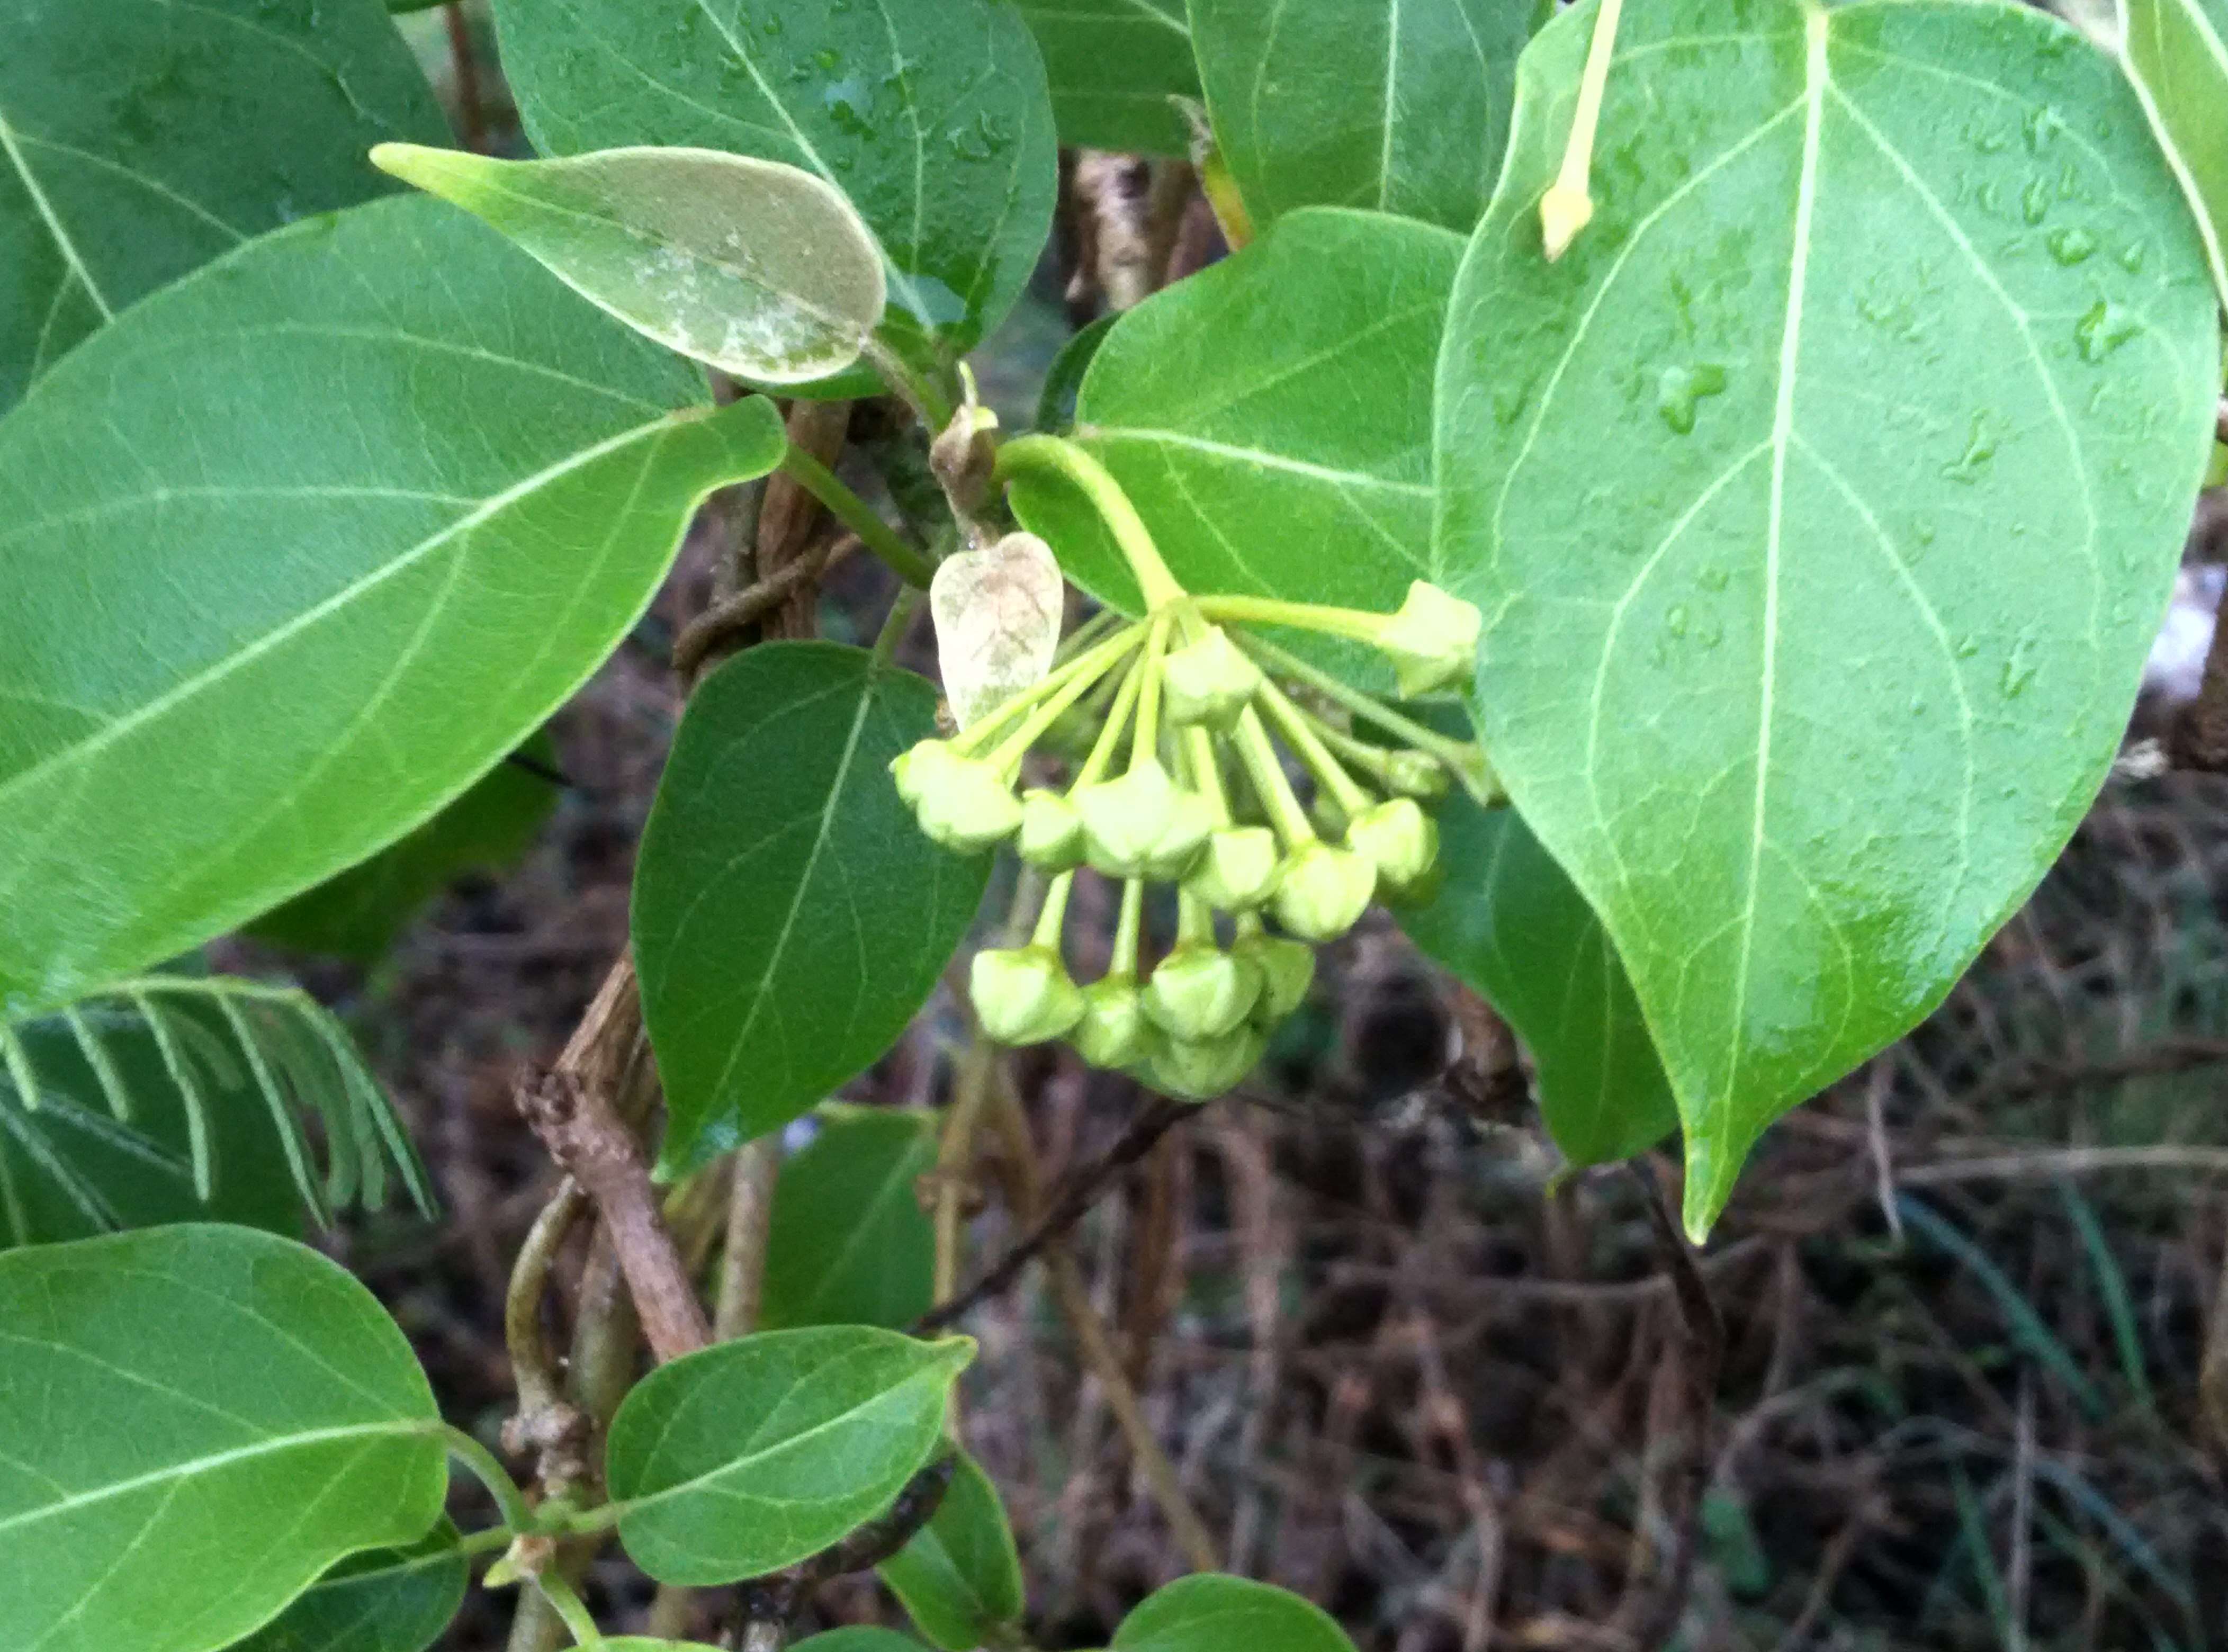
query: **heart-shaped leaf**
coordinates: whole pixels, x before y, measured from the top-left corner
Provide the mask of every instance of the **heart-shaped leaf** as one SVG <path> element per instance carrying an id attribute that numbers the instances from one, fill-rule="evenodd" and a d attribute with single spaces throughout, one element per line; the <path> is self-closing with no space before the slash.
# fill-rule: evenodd
<path id="1" fill-rule="evenodd" d="M 1627 13 L 1608 79 L 1592 222 L 1559 264 L 1543 259 L 1535 205 L 1559 165 L 1594 4 L 1564 13 L 1525 56 L 1508 170 L 1457 283 L 1439 375 L 1440 565 L 1487 615 L 1474 706 L 1489 755 L 1532 828 L 1600 912 L 1630 973 L 1678 1098 L 1687 1143 L 1687 1223 L 1704 1232 L 1767 1123 L 1916 1023 L 2032 888 L 2081 816 L 2112 759 L 2177 563 L 2218 393 L 2216 307 L 2182 197 L 2112 66 L 2042 13 L 1995 5 L 1675 0 Z"/>
<path id="2" fill-rule="evenodd" d="M 1465 234 L 1476 224 L 1492 194 L 1507 143 L 1516 61 L 1528 37 L 1536 0 L 1292 0 L 1270 6 L 1255 0 L 1190 0 L 1200 71 L 1215 134 L 1256 227 L 1264 227 L 1293 208 L 1314 205 L 1360 207 L 1423 219 Z"/>
<path id="3" fill-rule="evenodd" d="M 247 925 L 247 933 L 275 944 L 370 963 L 379 958 L 431 900 L 466 874 L 501 872 L 520 859 L 555 808 L 560 785 L 550 772 L 555 751 L 546 735 L 538 735 L 515 755 L 498 764 L 438 814 L 376 855 L 268 912 Z"/>
<path id="4" fill-rule="evenodd" d="M 1157 295 L 1124 317 L 1101 345 L 1083 381 L 1072 439 L 1100 459 L 1129 494 L 1173 572 L 1189 589 L 1392 610 L 1416 578 L 1433 579 L 1431 372 L 1463 243 L 1448 231 L 1388 215 L 1327 208 L 1296 211 L 1247 250 Z M 1013 491 L 1021 518 L 1052 544 L 1072 579 L 1103 599 L 1134 612 L 1138 591 L 1114 542 L 1081 495 L 1032 476 Z M 1390 688 L 1392 674 L 1361 648 L 1296 635 L 1289 645 L 1369 683 Z"/>
<path id="5" fill-rule="evenodd" d="M 1058 563 L 1043 541 L 1026 533 L 1007 535 L 989 547 L 949 557 L 938 567 L 931 585 L 931 602 L 944 687 L 959 728 L 965 729 L 1008 699 L 1045 678 L 1057 650 L 1066 592 Z"/>
<path id="6" fill-rule="evenodd" d="M 767 1239 L 759 1324 L 765 1329 L 856 1323 L 901 1329 L 929 1309 L 932 1287 L 933 1234 L 915 1189 L 919 1179 L 933 1165 L 936 1151 L 935 1115 L 919 1111 L 829 1105 L 821 1110 L 815 1139 L 781 1164 Z"/>
<path id="7" fill-rule="evenodd" d="M 2116 0 L 2116 43 L 2122 65 L 2135 86 L 2155 134 L 2170 157 L 2200 222 L 2212 270 L 2224 304 L 2228 304 L 2228 0 Z"/>
<path id="8" fill-rule="evenodd" d="M 365 1288 L 332 1262 L 296 1243 L 238 1227 L 180 1226 L 0 1254 L 0 1541 L 9 1557 L 9 1586 L 0 1592 L 0 1644 L 57 1652 L 214 1652 L 259 1627 L 340 1558 L 369 1547 L 413 1543 L 440 1517 L 446 1482 L 440 1420 L 427 1382 L 400 1331 Z"/>
<path id="9" fill-rule="evenodd" d="M 848 196 L 877 239 L 887 264 L 891 309 L 952 354 L 970 349 L 1004 315 L 1027 284 L 1049 229 L 1056 190 L 1056 140 L 1040 54 L 1013 6 L 988 0 L 841 5 L 807 0 L 495 0 L 504 62 L 528 131 L 540 150 L 557 156 L 647 144 L 723 150 L 784 163 L 817 176 Z"/>
<path id="10" fill-rule="evenodd" d="M 139 298 L 267 229 L 381 194 L 387 186 L 362 161 L 370 144 L 397 137 L 439 143 L 447 133 L 437 101 L 378 0 L 102 1 L 12 7 L 0 61 L 0 410 L 74 344 Z"/>
<path id="11" fill-rule="evenodd" d="M 1060 139 L 1065 145 L 1180 157 L 1188 153 L 1191 136 L 1172 98 L 1201 96 L 1184 0 L 1017 0 L 1042 50 Z"/>
<path id="12" fill-rule="evenodd" d="M 932 1519 L 897 1553 L 877 1568 L 925 1638 L 945 1652 L 964 1652 L 999 1642 L 997 1632 L 1019 1623 L 1026 1607 L 1022 1574 L 1013 1534 L 996 1488 L 972 1457 L 963 1451 L 957 1457 L 953 1478 Z"/>
<path id="13" fill-rule="evenodd" d="M 375 165 L 482 217 L 599 306 L 671 349 L 739 376 L 771 385 L 802 384 L 840 371 L 855 362 L 884 311 L 884 277 L 878 247 L 842 194 L 819 177 L 789 165 L 709 150 L 623 148 L 566 159 L 512 163 L 460 151 L 388 143 L 371 152 Z"/>
<path id="14" fill-rule="evenodd" d="M 662 579 L 696 502 L 715 486 L 770 470 L 786 444 L 771 405 L 753 398 L 715 413 L 698 370 L 603 317 L 485 227 L 438 202 L 405 198 L 375 203 L 270 235 L 141 304 L 59 367 L 0 426 L 0 518 L 10 588 L 0 629 L 0 887 L 39 894 L 0 907 L 0 1015 L 31 1013 L 186 950 L 375 852 L 432 815 L 542 723 L 623 637 Z"/>
<path id="15" fill-rule="evenodd" d="M 664 1583 L 710 1585 L 770 1572 L 821 1551 L 887 1507 L 939 1448 L 950 1389 L 976 1347 L 965 1337 L 928 1342 L 867 1327 L 829 1327 L 764 1333 L 718 1345 L 662 1366 L 631 1391 L 611 1425 L 606 1475 L 625 1549 L 643 1570 Z"/>
<path id="16" fill-rule="evenodd" d="M 1353 1652 L 1353 1643 L 1328 1615 L 1302 1598 L 1265 1584 L 1227 1575 L 1204 1573 L 1181 1578 L 1158 1590 L 1131 1611 L 1117 1630 L 1111 1652 L 1228 1652 L 1241 1646 L 1248 1652 Z"/>
<path id="17" fill-rule="evenodd" d="M 378 1550 L 359 1554 L 334 1567 L 275 1619 L 230 1652 L 424 1652 L 442 1636 L 462 1604 L 470 1578 L 470 1564 L 454 1526 L 445 1517 L 424 1540 L 406 1548 Z"/>
<path id="18" fill-rule="evenodd" d="M 865 650 L 823 643 L 782 643 L 747 650 L 700 683 L 682 720 L 643 840 L 634 887 L 632 927 L 645 1015 L 665 1085 L 671 1121 L 663 1154 L 669 1168 L 694 1163 L 791 1121 L 882 1056 L 932 990 L 973 919 L 988 876 L 987 861 L 951 856 L 925 839 L 891 782 L 888 764 L 935 729 L 935 689 L 922 678 L 878 662 Z"/>
<path id="19" fill-rule="evenodd" d="M 1572 1163 L 1580 1166 L 1623 1159 L 1653 1146 L 1679 1126 L 1675 1104 L 1625 970 L 1593 909 L 1513 809 L 1482 809 L 1458 789 L 1437 807 L 1446 880 L 1429 904 L 1398 909 L 1394 916 L 1418 946 L 1488 1000 L 1514 1027 L 1535 1059 L 1540 1112 L 1558 1147 Z"/>

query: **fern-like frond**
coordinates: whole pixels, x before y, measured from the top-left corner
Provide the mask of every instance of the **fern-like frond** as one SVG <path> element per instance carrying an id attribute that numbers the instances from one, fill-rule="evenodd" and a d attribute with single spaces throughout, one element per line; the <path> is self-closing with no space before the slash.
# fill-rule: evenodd
<path id="1" fill-rule="evenodd" d="M 421 1162 L 345 1027 L 300 989 L 231 977 L 152 975 L 123 981 L 39 1020 L 0 1026 L 0 1246 L 208 1214 L 248 1221 L 285 1220 L 274 1195 L 282 1186 L 322 1225 L 349 1207 L 383 1208 L 397 1179 L 422 1212 L 434 1205 Z M 311 1124 L 324 1150 L 321 1172 Z"/>

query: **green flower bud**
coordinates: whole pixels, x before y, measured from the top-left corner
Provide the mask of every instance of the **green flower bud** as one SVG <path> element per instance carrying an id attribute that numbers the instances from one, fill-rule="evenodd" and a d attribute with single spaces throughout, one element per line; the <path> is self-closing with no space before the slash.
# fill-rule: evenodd
<path id="1" fill-rule="evenodd" d="M 1426 905 L 1437 898 L 1445 881 L 1445 863 L 1443 857 L 1436 857 L 1420 876 L 1397 885 L 1389 885 L 1380 877 L 1377 896 L 1388 905 L 1404 908 L 1412 908 Z"/>
<path id="2" fill-rule="evenodd" d="M 1076 788 L 1069 798 L 1083 819 L 1085 859 L 1095 869 L 1112 878 L 1141 875 L 1171 825 L 1176 808 L 1176 790 L 1158 760 L 1149 758 L 1118 778 Z"/>
<path id="3" fill-rule="evenodd" d="M 1077 1023 L 1085 1009 L 1083 995 L 1071 980 L 1060 957 L 1050 947 L 1034 945 L 1015 949 L 983 951 L 976 956 L 970 970 L 970 995 L 985 1034 L 998 1043 L 1012 1046 L 1037 1044 L 1061 1036 Z"/>
<path id="4" fill-rule="evenodd" d="M 1252 1014 L 1253 1024 L 1266 1030 L 1295 1012 L 1306 1000 L 1314 978 L 1316 962 L 1314 949 L 1300 942 L 1261 932 L 1240 936 L 1232 947 L 1232 953 L 1258 972 L 1262 985 Z"/>
<path id="5" fill-rule="evenodd" d="M 1158 1030 L 1146 1015 L 1143 995 L 1133 977 L 1125 974 L 1110 976 L 1082 989 L 1084 1012 L 1070 1034 L 1070 1042 L 1088 1064 L 1105 1069 L 1120 1070 L 1149 1060 L 1162 1045 Z"/>
<path id="6" fill-rule="evenodd" d="M 1468 678 L 1473 672 L 1482 618 L 1476 605 L 1458 599 L 1429 582 L 1414 581 L 1400 610 L 1389 619 L 1378 637 L 1378 647 L 1390 657 L 1401 693 L 1411 697 L 1450 686 Z"/>
<path id="7" fill-rule="evenodd" d="M 1199 639 L 1169 654 L 1164 662 L 1163 702 L 1168 718 L 1178 725 L 1199 724 L 1220 733 L 1231 730 L 1264 680 L 1260 669 L 1232 643 L 1222 628 L 1213 627 Z"/>
<path id="8" fill-rule="evenodd" d="M 1189 892 L 1218 910 L 1234 912 L 1253 910 L 1266 902 L 1275 889 L 1282 862 L 1274 833 L 1264 826 L 1220 828 L 1208 837 L 1203 855 L 1183 884 Z"/>
<path id="9" fill-rule="evenodd" d="M 1215 812 L 1204 796 L 1197 791 L 1180 788 L 1175 792 L 1168 827 L 1154 848 L 1144 869 L 1146 875 L 1159 880 L 1174 881 L 1186 877 L 1198 862 L 1216 824 Z"/>
<path id="10" fill-rule="evenodd" d="M 1351 821 L 1344 838 L 1348 847 L 1367 856 L 1376 867 L 1380 883 L 1396 889 L 1415 884 L 1425 876 L 1437 859 L 1439 837 L 1436 823 L 1410 797 L 1397 797 L 1373 806 Z"/>
<path id="11" fill-rule="evenodd" d="M 913 809 L 924 833 L 940 844 L 962 853 L 972 853 L 991 847 L 1011 835 L 1020 823 L 1021 810 L 1005 776 L 986 759 L 959 757 L 943 741 L 927 740 L 903 753 L 890 765 L 900 795 Z"/>
<path id="12" fill-rule="evenodd" d="M 1198 1041 L 1220 1038 L 1244 1022 L 1256 1001 L 1262 983 L 1259 975 L 1210 942 L 1178 944 L 1155 970 L 1144 990 L 1145 1014 L 1174 1040 Z"/>
<path id="13" fill-rule="evenodd" d="M 1063 872 L 1079 865 L 1083 857 L 1083 826 L 1080 816 L 1066 797 L 1047 789 L 1034 788 L 1021 796 L 1017 849 L 1021 859 L 1048 872 Z"/>
<path id="14" fill-rule="evenodd" d="M 1352 927 L 1369 902 L 1375 886 L 1376 864 L 1363 855 L 1316 840 L 1305 843 L 1286 860 L 1274 900 L 1274 912 L 1283 927 L 1303 940 L 1321 943 L 1334 939 Z"/>
<path id="15" fill-rule="evenodd" d="M 1394 792 L 1431 802 L 1445 796 L 1450 786 L 1450 776 L 1443 763 L 1424 752 L 1412 750 L 1387 751 L 1381 772 L 1385 785 Z"/>
<path id="16" fill-rule="evenodd" d="M 1146 1064 L 1145 1078 L 1157 1088 L 1181 1099 L 1206 1103 L 1225 1094 L 1242 1080 L 1258 1064 L 1267 1047 L 1266 1034 L 1249 1025 L 1208 1041 L 1171 1041 Z"/>

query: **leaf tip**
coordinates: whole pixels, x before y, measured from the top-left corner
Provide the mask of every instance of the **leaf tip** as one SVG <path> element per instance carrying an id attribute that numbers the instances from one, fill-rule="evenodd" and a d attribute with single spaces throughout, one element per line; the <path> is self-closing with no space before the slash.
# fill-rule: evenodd
<path id="1" fill-rule="evenodd" d="M 1540 204 L 1544 256 L 1550 264 L 1558 261 L 1593 217 L 1594 207 L 1589 193 L 1583 188 L 1572 188 L 1559 182 L 1547 189 Z"/>

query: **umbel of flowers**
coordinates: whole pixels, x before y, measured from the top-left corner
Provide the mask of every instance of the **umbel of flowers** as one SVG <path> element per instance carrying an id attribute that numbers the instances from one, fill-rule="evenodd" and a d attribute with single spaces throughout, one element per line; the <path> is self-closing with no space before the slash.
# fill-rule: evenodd
<path id="1" fill-rule="evenodd" d="M 1131 1071 L 1164 1092 L 1200 1100 L 1227 1092 L 1259 1061 L 1273 1028 L 1303 1002 L 1314 976 L 1314 947 L 1347 932 L 1373 898 L 1399 900 L 1425 893 L 1437 869 L 1438 831 L 1426 808 L 1458 779 L 1477 788 L 1483 768 L 1475 746 L 1438 735 L 1252 633 L 1254 624 L 1312 631 L 1367 644 L 1389 660 L 1404 697 L 1441 691 L 1469 675 L 1482 622 L 1476 608 L 1419 580 L 1391 615 L 1248 597 L 1194 596 L 1177 585 L 1111 478 L 1084 451 L 1056 439 L 1031 436 L 1002 450 L 1002 471 L 1028 463 L 1058 471 L 1100 509 L 1136 573 L 1147 610 L 1140 619 L 1102 613 L 1068 638 L 1049 674 L 953 738 L 921 741 L 892 765 L 898 789 L 930 838 L 963 854 L 1008 844 L 1050 879 L 1028 944 L 981 951 L 971 967 L 970 996 L 985 1034 L 1015 1047 L 1064 1038 L 1092 1065 Z M 1111 967 L 1100 980 L 1079 987 L 1063 958 L 1062 940 L 1074 878 L 1085 867 L 1122 887 Z M 1148 968 L 1142 925 L 1149 882 L 1175 887 L 1175 944 Z M 1026 757 L 1042 745 L 1079 756 L 1066 789 L 1021 785 Z M 1312 781 L 1312 810 L 1292 784 L 1293 766 Z M 1371 725 L 1384 744 L 1358 739 L 1348 724 Z"/>

